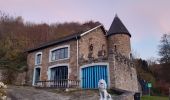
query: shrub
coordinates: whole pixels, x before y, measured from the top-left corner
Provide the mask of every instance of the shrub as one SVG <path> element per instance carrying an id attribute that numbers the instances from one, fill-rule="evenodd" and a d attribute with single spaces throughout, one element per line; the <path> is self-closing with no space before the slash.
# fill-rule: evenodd
<path id="1" fill-rule="evenodd" d="M 4 90 L 8 87 L 2 82 L 0 82 L 0 100 L 6 100 L 7 96 L 6 95 L 6 91 Z"/>

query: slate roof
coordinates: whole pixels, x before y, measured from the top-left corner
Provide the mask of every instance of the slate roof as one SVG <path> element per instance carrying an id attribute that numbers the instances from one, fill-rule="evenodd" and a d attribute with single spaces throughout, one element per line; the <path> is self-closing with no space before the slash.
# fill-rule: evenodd
<path id="1" fill-rule="evenodd" d="M 71 35 L 58 39 L 55 41 L 48 42 L 41 45 L 35 48 L 30 49 L 25 52 L 29 52 L 27 53 L 31 52 L 42 49 L 46 48 L 50 46 L 56 45 L 67 41 L 74 40 L 75 38 L 75 40 L 80 38 L 81 33 L 80 35 L 80 33 L 76 33 L 72 35 Z"/>
<path id="2" fill-rule="evenodd" d="M 131 38 L 131 35 L 127 29 L 117 15 L 116 15 L 112 23 L 108 32 L 107 31 L 107 36 L 113 35 L 116 34 L 126 34 L 130 36 Z"/>
<path id="3" fill-rule="evenodd" d="M 71 35 L 58 39 L 57 40 L 45 43 L 39 46 L 25 51 L 26 52 L 30 53 L 31 52 L 43 49 L 48 47 L 51 46 L 59 44 L 65 42 L 72 40 L 76 40 L 80 38 L 82 38 L 80 37 L 84 34 L 90 33 L 88 32 L 92 31 L 97 28 L 101 27 L 104 33 L 106 33 L 104 28 L 103 25 L 99 25 L 89 30 L 88 31 L 75 33 Z"/>

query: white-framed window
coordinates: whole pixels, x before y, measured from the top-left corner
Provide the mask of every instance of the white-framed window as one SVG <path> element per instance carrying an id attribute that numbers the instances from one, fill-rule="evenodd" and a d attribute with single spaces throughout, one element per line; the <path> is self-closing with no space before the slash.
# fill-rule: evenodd
<path id="1" fill-rule="evenodd" d="M 33 75 L 33 79 L 32 84 L 33 86 L 36 85 L 37 82 L 41 80 L 40 78 L 41 76 L 41 66 L 35 66 L 34 69 Z"/>
<path id="2" fill-rule="evenodd" d="M 40 65 L 42 62 L 42 52 L 39 52 L 35 54 L 35 65 Z"/>
<path id="3" fill-rule="evenodd" d="M 59 60 L 69 59 L 70 55 L 70 46 L 69 45 L 65 45 L 63 46 L 57 47 L 53 49 L 50 50 L 49 59 L 50 63 L 51 62 Z"/>

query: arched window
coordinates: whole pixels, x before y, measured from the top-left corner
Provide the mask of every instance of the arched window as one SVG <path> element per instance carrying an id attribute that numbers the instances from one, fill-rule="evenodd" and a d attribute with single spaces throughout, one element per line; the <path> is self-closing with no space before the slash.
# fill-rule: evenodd
<path id="1" fill-rule="evenodd" d="M 36 52 L 35 59 L 35 65 L 40 65 L 42 62 L 42 52 L 38 52 L 37 54 Z"/>
<path id="2" fill-rule="evenodd" d="M 49 60 L 51 62 L 59 60 L 69 59 L 70 51 L 69 52 L 70 47 L 67 45 L 63 46 L 62 46 L 52 49 L 51 51 L 50 49 Z"/>

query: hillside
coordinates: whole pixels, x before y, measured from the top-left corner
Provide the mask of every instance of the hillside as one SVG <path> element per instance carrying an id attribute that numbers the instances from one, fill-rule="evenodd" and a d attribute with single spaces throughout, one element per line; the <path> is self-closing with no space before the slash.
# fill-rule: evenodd
<path id="1" fill-rule="evenodd" d="M 98 22 L 88 21 L 84 23 L 74 22 L 66 23 L 68 22 L 62 23 L 55 23 L 50 25 L 45 23 L 38 24 L 30 22 L 24 22 L 24 19 L 21 17 L 14 17 L 0 11 L 0 58 L 0 68 L 3 68 L 8 69 L 7 73 L 4 73 L 5 77 L 7 77 L 7 83 L 11 83 L 12 79 L 13 80 L 15 72 L 27 70 L 27 66 L 26 59 L 27 55 L 25 51 L 31 48 L 33 48 L 45 42 L 56 40 L 62 37 L 80 32 L 82 32 L 92 28 L 100 24 L 100 22 Z M 9 72 L 9 76 L 8 74 Z"/>

